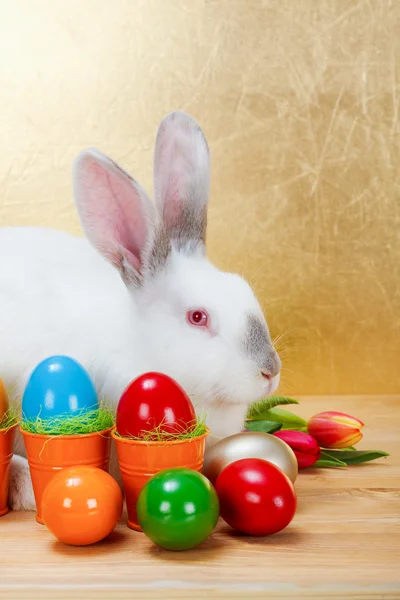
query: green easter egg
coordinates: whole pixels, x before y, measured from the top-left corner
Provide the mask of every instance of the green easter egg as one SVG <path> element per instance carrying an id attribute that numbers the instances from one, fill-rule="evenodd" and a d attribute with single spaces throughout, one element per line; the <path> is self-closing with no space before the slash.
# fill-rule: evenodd
<path id="1" fill-rule="evenodd" d="M 219 515 L 219 503 L 217 495 L 213 486 L 202 474 L 192 470 L 181 468 L 175 468 L 160 472 L 151 479 L 142 490 L 138 499 L 137 508 L 138 521 L 144 533 L 158 546 L 165 549 L 177 551 L 189 549 L 195 547 L 207 538 L 215 528 Z"/>

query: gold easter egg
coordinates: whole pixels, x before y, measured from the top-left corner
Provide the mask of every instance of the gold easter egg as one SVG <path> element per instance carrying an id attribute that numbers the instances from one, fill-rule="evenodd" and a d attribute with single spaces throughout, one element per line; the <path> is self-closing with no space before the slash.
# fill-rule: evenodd
<path id="1" fill-rule="evenodd" d="M 295 455 L 292 449 L 284 442 L 280 439 L 270 434 L 259 432 L 252 432 L 248 431 L 232 435 L 221 440 L 206 450 L 204 460 L 203 473 L 213 484 L 225 467 L 238 460 L 245 458 L 259 458 L 264 459 L 272 463 L 282 470 L 294 484 L 298 473 L 298 463 Z"/>
<path id="2" fill-rule="evenodd" d="M 7 393 L 3 383 L 1 379 L 0 380 L 0 422 L 1 422 L 5 414 L 8 410 L 9 406 L 9 403 Z"/>

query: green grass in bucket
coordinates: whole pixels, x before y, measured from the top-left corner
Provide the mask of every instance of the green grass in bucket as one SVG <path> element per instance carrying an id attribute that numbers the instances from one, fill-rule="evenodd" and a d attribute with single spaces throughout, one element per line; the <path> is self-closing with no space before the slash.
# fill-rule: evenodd
<path id="1" fill-rule="evenodd" d="M 175 430 L 171 432 L 163 430 L 163 425 L 162 423 L 150 430 L 143 430 L 142 435 L 138 436 L 120 436 L 116 430 L 116 435 L 124 439 L 146 442 L 170 442 L 193 439 L 201 436 L 205 434 L 207 430 L 205 416 L 199 416 L 197 419 L 184 425 L 176 423 Z"/>
<path id="2" fill-rule="evenodd" d="M 3 416 L 3 417 L 0 421 L 0 430 L 3 430 L 8 429 L 15 425 L 18 421 L 18 414 L 15 408 L 11 405 L 10 406 Z"/>
<path id="3" fill-rule="evenodd" d="M 98 409 L 87 411 L 81 411 L 73 415 L 67 414 L 49 418 L 44 420 L 39 416 L 34 420 L 22 420 L 21 428 L 29 433 L 56 436 L 81 435 L 93 433 L 106 430 L 114 425 L 114 416 L 113 411 L 101 405 Z"/>

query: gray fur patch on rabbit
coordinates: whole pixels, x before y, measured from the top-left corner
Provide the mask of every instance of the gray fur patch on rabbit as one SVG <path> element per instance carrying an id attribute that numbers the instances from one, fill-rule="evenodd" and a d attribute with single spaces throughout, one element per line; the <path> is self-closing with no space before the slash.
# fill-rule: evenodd
<path id="1" fill-rule="evenodd" d="M 281 365 L 279 357 L 273 347 L 268 328 L 266 324 L 258 317 L 254 315 L 248 315 L 247 320 L 246 333 L 244 339 L 244 346 L 247 356 L 253 360 L 259 367 L 263 371 L 273 376 L 279 373 Z"/>

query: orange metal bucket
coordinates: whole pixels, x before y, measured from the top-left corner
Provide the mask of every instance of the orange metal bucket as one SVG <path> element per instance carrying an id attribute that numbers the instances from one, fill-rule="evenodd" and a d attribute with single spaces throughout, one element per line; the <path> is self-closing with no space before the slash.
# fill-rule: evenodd
<path id="1" fill-rule="evenodd" d="M 27 432 L 20 428 L 23 435 L 30 469 L 37 510 L 36 520 L 43 525 L 41 505 L 43 492 L 53 475 L 64 468 L 82 465 L 100 468 L 108 472 L 109 463 L 112 428 L 99 432 L 75 435 L 57 436 L 34 434 Z"/>
<path id="2" fill-rule="evenodd" d="M 10 465 L 13 454 L 13 448 L 16 428 L 18 424 L 16 424 L 11 427 L 0 430 L 0 517 L 8 512 L 8 497 L 10 477 Z"/>
<path id="3" fill-rule="evenodd" d="M 128 527 L 141 532 L 137 519 L 136 506 L 140 492 L 149 479 L 157 473 L 166 469 L 178 467 L 187 468 L 201 472 L 203 466 L 205 447 L 205 439 L 209 433 L 208 428 L 205 434 L 196 438 L 166 442 L 152 442 L 140 441 L 119 437 L 113 429 L 112 436 L 115 440 L 126 500 L 128 515 Z"/>

